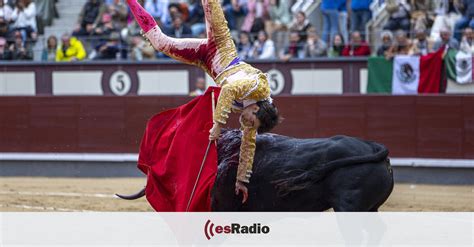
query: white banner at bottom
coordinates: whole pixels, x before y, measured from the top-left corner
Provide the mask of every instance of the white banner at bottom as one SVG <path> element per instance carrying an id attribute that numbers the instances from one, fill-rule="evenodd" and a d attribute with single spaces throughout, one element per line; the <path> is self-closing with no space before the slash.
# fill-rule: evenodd
<path id="1" fill-rule="evenodd" d="M 287 246 L 306 245 L 331 246 L 473 246 L 474 225 L 474 213 L 191 213 L 187 214 L 181 213 L 0 213 L 0 247 L 16 246 L 184 246 L 217 245 L 221 246 L 232 245 L 272 245 Z"/>

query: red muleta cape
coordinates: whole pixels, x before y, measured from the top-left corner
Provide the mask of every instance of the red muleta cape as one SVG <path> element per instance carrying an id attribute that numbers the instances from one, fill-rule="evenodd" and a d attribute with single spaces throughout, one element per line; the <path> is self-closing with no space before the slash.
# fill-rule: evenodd
<path id="1" fill-rule="evenodd" d="M 212 127 L 213 121 L 211 92 L 214 91 L 216 103 L 220 92 L 220 88 L 210 87 L 205 94 L 180 107 L 157 114 L 148 123 L 141 143 L 139 155 L 138 168 L 147 175 L 146 198 L 154 209 L 159 212 L 185 212 L 209 143 L 209 131 Z M 190 212 L 203 212 L 211 210 L 211 193 L 217 173 L 217 149 L 214 141 L 210 148 L 192 200 L 189 208 Z"/>

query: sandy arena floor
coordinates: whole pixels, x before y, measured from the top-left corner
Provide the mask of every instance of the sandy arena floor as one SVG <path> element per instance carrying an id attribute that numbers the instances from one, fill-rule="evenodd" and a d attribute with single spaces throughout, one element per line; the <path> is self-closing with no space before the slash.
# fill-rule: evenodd
<path id="1" fill-rule="evenodd" d="M 134 193 L 144 186 L 145 180 L 140 178 L 112 179 L 100 179 L 28 178 L 0 178 L 0 211 L 31 211 L 35 212 L 52 211 L 80 212 L 85 211 L 125 211 L 129 212 L 148 211 L 153 211 L 144 198 L 131 202 L 113 197 L 114 193 Z M 474 211 L 474 186 L 445 186 L 398 184 L 388 201 L 382 206 L 381 211 Z"/>

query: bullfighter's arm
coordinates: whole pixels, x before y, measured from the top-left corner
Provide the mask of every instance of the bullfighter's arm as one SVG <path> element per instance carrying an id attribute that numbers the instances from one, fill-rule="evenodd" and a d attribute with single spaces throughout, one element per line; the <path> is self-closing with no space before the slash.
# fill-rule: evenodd
<path id="1" fill-rule="evenodd" d="M 222 87 L 221 91 L 213 118 L 215 123 L 225 125 L 233 107 L 232 108 L 234 100 L 241 100 L 254 86 L 251 80 L 242 80 L 227 84 Z M 237 180 L 239 181 L 248 183 L 251 175 L 254 156 L 256 145 L 255 146 L 257 130 L 253 128 L 243 126 L 243 134 L 241 142 L 239 164 L 237 176 Z"/>
<path id="2" fill-rule="evenodd" d="M 237 174 L 237 180 L 243 182 L 248 183 L 252 173 L 252 169 L 254 158 L 256 146 L 256 140 L 257 130 L 254 128 L 244 127 L 243 132 L 242 141 L 241 139 L 240 155 L 239 164 Z"/>

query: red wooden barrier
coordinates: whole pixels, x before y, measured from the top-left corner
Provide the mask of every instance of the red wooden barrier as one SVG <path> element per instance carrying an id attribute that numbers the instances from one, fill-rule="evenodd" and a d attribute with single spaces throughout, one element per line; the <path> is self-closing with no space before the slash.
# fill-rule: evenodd
<path id="1" fill-rule="evenodd" d="M 451 158 L 474 158 L 474 96 L 323 96 L 309 97 L 277 97 L 276 102 L 285 120 L 274 132 L 281 134 L 302 138 L 319 137 L 327 137 L 339 134 L 349 135 L 377 141 L 383 143 L 389 147 L 392 156 L 402 157 Z M 147 119 L 160 111 L 180 105 L 191 99 L 186 97 L 105 97 L 0 97 L 0 152 L 19 152 L 136 153 Z M 235 116 L 230 126 L 238 127 Z"/>

